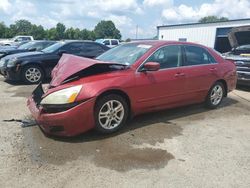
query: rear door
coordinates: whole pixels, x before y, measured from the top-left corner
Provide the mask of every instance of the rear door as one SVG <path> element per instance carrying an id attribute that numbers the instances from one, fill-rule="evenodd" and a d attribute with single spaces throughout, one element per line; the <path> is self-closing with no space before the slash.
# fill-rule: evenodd
<path id="1" fill-rule="evenodd" d="M 186 76 L 187 88 L 188 88 L 187 93 L 186 93 L 189 100 L 198 101 L 204 100 L 206 96 L 208 92 L 208 91 L 214 82 L 219 78 L 218 73 L 218 64 L 209 52 L 205 49 L 201 47 L 197 46 L 188 45 L 184 45 L 184 58 L 185 60 L 183 66 L 183 71 Z"/>
<path id="2" fill-rule="evenodd" d="M 75 55 L 80 56 L 81 56 L 82 48 L 82 46 L 85 44 L 82 42 L 73 42 L 69 43 L 62 47 L 61 50 L 67 51 L 66 52 L 66 53 Z"/>
<path id="3" fill-rule="evenodd" d="M 164 107 L 164 106 L 178 103 L 185 100 L 185 93 L 186 85 L 185 76 L 183 73 L 181 65 L 183 60 L 182 51 L 182 47 L 179 45 L 169 45 L 171 46 L 166 46 L 159 49 L 150 56 L 145 62 L 156 62 L 160 63 L 160 70 L 154 71 L 140 72 L 140 67 L 135 77 L 136 81 L 136 88 L 134 89 L 136 96 L 137 107 L 143 111 L 144 110 Z"/>

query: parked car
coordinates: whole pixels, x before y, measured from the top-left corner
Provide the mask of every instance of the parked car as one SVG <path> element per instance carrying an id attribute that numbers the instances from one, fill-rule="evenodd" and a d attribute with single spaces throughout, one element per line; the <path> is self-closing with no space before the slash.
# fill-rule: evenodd
<path id="1" fill-rule="evenodd" d="M 11 55 L 5 57 L 1 59 L 0 64 L 0 73 L 10 80 L 21 80 L 28 84 L 38 83 L 44 80 L 44 78 L 50 78 L 51 70 L 55 67 L 64 52 L 65 53 L 72 54 L 84 57 L 94 58 L 109 49 L 109 48 L 104 45 L 98 43 L 87 41 L 62 41 L 48 47 L 38 52 L 28 52 Z"/>
<path id="2" fill-rule="evenodd" d="M 8 45 L 2 46 L 4 45 L 0 45 L 0 50 L 5 49 L 15 49 L 24 44 L 30 41 L 23 41 L 25 42 L 13 43 L 12 45 Z"/>
<path id="3" fill-rule="evenodd" d="M 232 47 L 232 51 L 223 54 L 224 58 L 230 60 L 234 61 L 237 67 L 238 78 L 237 81 L 237 85 L 241 85 L 250 86 L 250 36 L 250 26 L 244 26 L 240 27 L 237 27 L 232 29 L 230 33 L 228 35 L 229 40 Z"/>
<path id="4" fill-rule="evenodd" d="M 26 41 L 30 41 L 34 40 L 32 36 L 23 36 L 19 35 L 21 36 L 17 36 L 11 39 L 2 40 L 0 41 L 0 45 L 7 45 L 5 46 L 12 45 L 13 43 L 17 43 Z"/>
<path id="5" fill-rule="evenodd" d="M 112 48 L 120 44 L 119 40 L 117 39 L 97 39 L 96 42 L 103 44 L 109 47 L 110 48 Z"/>
<path id="6" fill-rule="evenodd" d="M 0 49 L 0 59 L 8 55 L 20 53 L 24 52 L 33 51 L 40 51 L 47 47 L 48 47 L 56 43 L 56 41 L 32 41 L 27 43 L 26 43 L 16 48 L 6 48 Z"/>
<path id="7" fill-rule="evenodd" d="M 52 72 L 52 79 L 48 89 L 44 92 L 41 84 L 38 85 L 33 94 L 28 100 L 28 106 L 33 116 L 45 133 L 62 136 L 73 136 L 94 128 L 102 133 L 113 133 L 122 127 L 128 118 L 142 113 L 196 103 L 205 102 L 208 107 L 215 108 L 222 102 L 223 97 L 226 97 L 228 92 L 232 91 L 235 87 L 236 83 L 236 68 L 233 62 L 225 60 L 212 49 L 197 44 L 181 42 L 155 41 L 144 41 L 124 44 L 105 52 L 94 60 L 65 54 Z"/>

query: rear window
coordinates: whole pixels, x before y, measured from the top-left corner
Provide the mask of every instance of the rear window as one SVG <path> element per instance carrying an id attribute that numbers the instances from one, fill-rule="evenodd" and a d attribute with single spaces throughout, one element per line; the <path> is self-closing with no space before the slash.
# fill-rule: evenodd
<path id="1" fill-rule="evenodd" d="M 194 46 L 185 46 L 185 50 L 186 58 L 185 65 L 198 65 L 207 64 L 216 63 L 216 62 L 212 56 L 204 49 L 200 47 Z"/>

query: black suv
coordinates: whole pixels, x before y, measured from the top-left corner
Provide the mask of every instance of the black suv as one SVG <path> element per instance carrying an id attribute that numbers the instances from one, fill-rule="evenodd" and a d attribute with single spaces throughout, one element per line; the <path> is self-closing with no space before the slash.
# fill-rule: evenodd
<path id="1" fill-rule="evenodd" d="M 109 49 L 109 48 L 104 45 L 95 42 L 87 41 L 61 41 L 38 52 L 28 52 L 11 55 L 5 57 L 1 59 L 0 64 L 0 73 L 10 80 L 19 80 L 23 81 L 28 84 L 38 83 L 44 80 L 44 78 L 49 78 L 52 70 L 55 67 L 63 53 L 71 54 L 84 57 L 90 58 L 94 58 L 101 54 Z"/>
<path id="2" fill-rule="evenodd" d="M 4 48 L 0 49 L 0 59 L 8 55 L 19 53 L 33 51 L 40 51 L 56 43 L 55 41 L 33 41 L 23 44 L 16 48 Z"/>

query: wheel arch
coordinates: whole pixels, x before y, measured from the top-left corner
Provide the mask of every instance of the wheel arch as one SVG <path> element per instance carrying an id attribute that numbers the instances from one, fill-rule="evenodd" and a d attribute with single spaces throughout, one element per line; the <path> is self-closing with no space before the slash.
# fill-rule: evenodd
<path id="1" fill-rule="evenodd" d="M 24 64 L 21 64 L 21 67 L 19 71 L 20 71 L 20 80 L 27 82 L 24 80 L 24 76 L 25 68 L 29 67 L 33 66 L 32 65 L 40 68 L 43 75 L 43 77 L 42 82 L 43 80 L 46 76 L 46 73 L 44 69 L 39 63 L 33 62 L 28 62 Z"/>
<path id="2" fill-rule="evenodd" d="M 96 104 L 98 100 L 104 96 L 112 94 L 114 94 L 122 96 L 126 101 L 128 105 L 129 113 L 130 116 L 132 112 L 131 107 L 131 100 L 128 94 L 124 91 L 120 89 L 110 89 L 102 92 L 97 96 L 95 104 Z"/>
<path id="3" fill-rule="evenodd" d="M 220 79 L 218 80 L 214 83 L 218 82 L 222 83 L 224 87 L 225 90 L 224 97 L 227 97 L 228 92 L 228 88 L 227 83 L 224 79 Z"/>
<path id="4" fill-rule="evenodd" d="M 24 68 L 28 66 L 34 65 L 40 68 L 41 68 L 42 72 L 43 70 L 44 76 L 46 73 L 42 65 L 38 62 L 26 62 L 23 64 L 21 64 L 22 72 Z"/>

